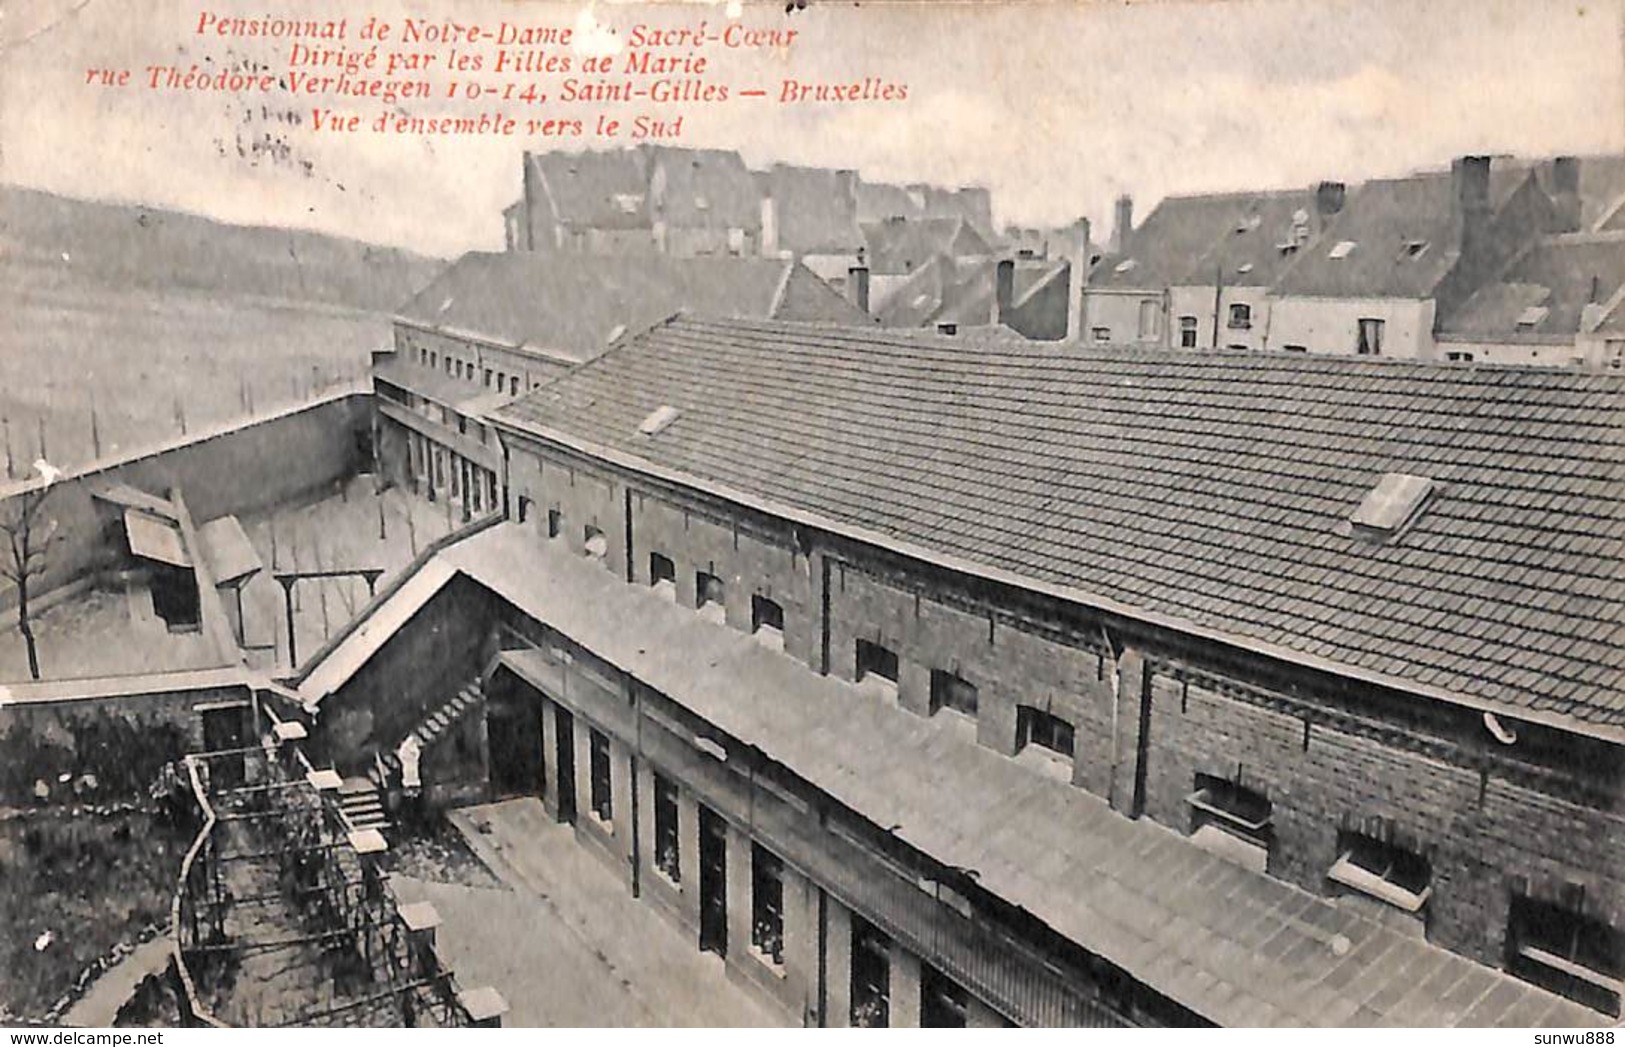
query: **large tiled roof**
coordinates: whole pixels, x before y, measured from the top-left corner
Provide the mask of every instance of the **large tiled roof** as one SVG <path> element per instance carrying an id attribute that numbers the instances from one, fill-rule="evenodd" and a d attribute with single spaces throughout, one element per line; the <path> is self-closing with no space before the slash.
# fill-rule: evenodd
<path id="1" fill-rule="evenodd" d="M 636 331 L 684 309 L 733 316 L 847 319 L 847 313 L 858 316 L 832 289 L 796 263 L 780 259 L 720 257 L 682 258 L 659 255 L 554 255 L 473 252 L 458 260 L 398 312 L 399 318 L 417 326 L 475 337 L 505 345 L 531 347 L 584 360 L 601 353 L 617 330 Z M 793 278 L 801 280 L 807 297 L 783 293 Z M 811 298 L 816 308 L 779 308 Z"/>
<path id="2" fill-rule="evenodd" d="M 1228 229 L 1221 230 L 1216 242 L 1193 263 L 1184 279 L 1194 286 L 1210 286 L 1220 280 L 1224 286 L 1270 287 L 1300 254 L 1315 250 L 1318 245 L 1314 194 L 1307 191 L 1259 194 L 1242 205 Z M 1307 238 L 1300 243 L 1298 236 Z"/>
<path id="3" fill-rule="evenodd" d="M 1603 308 L 1625 285 L 1625 233 L 1552 237 L 1536 244 L 1519 256 L 1499 279 L 1482 287 L 1458 310 L 1440 319 L 1441 334 L 1507 340 L 1561 337 L 1570 340 L 1585 328 L 1588 318 L 1595 325 Z M 1587 307 L 1594 302 L 1599 316 L 1589 317 Z"/>
<path id="4" fill-rule="evenodd" d="M 493 415 L 501 423 L 649 467 L 975 571 L 1422 693 L 1566 725 L 1625 726 L 1625 451 L 1625 376 L 1375 361 L 1114 351 L 863 331 L 677 317 Z M 1429 476 L 1439 487 L 1410 529 L 1385 544 L 1349 534 L 1348 517 L 1388 472 Z M 663 403 L 680 416 L 654 439 L 638 434 L 639 423 Z"/>
<path id="5" fill-rule="evenodd" d="M 1238 193 L 1164 198 L 1139 227 L 1131 231 L 1127 250 L 1107 253 L 1089 274 L 1089 289 L 1160 289 L 1196 280 L 1197 262 L 1211 252 L 1247 218 L 1249 210 L 1262 194 Z M 1211 282 L 1212 275 L 1209 267 L 1201 282 Z"/>
<path id="6" fill-rule="evenodd" d="M 1453 215 L 1453 183 L 1449 173 L 1368 182 L 1350 191 L 1345 207 L 1319 242 L 1304 250 L 1274 288 L 1281 296 L 1376 297 L 1427 298 L 1459 258 Z M 1407 245 L 1422 245 L 1414 255 Z"/>

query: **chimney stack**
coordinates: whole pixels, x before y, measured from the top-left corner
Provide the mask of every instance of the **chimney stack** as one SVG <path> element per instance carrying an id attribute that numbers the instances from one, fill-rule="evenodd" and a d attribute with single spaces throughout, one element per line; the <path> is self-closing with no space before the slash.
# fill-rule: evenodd
<path id="1" fill-rule="evenodd" d="M 777 202 L 771 190 L 763 191 L 760 207 L 761 239 L 761 253 L 763 257 L 772 258 L 777 257 L 779 252 L 778 235 L 778 215 Z"/>
<path id="2" fill-rule="evenodd" d="M 1346 199 L 1346 186 L 1343 182 L 1329 181 L 1322 181 L 1317 184 L 1315 191 L 1315 210 L 1322 229 L 1342 210 Z"/>
<path id="3" fill-rule="evenodd" d="M 1133 224 L 1133 201 L 1131 195 L 1123 194 L 1118 197 L 1115 204 L 1114 223 L 1110 248 L 1111 253 L 1120 254 L 1129 251 Z"/>
<path id="4" fill-rule="evenodd" d="M 1551 197 L 1555 205 L 1557 226 L 1553 232 L 1572 232 L 1581 231 L 1580 160 L 1572 156 L 1558 156 L 1551 163 Z"/>
<path id="5" fill-rule="evenodd" d="M 867 316 L 870 312 L 870 270 L 866 264 L 863 252 L 860 248 L 856 264 L 848 269 L 848 291 L 851 302 Z"/>
<path id="6" fill-rule="evenodd" d="M 1015 262 L 1010 259 L 1000 259 L 995 265 L 995 292 L 991 323 L 997 325 L 1004 322 L 1009 313 L 1014 295 L 1014 284 Z"/>
<path id="7" fill-rule="evenodd" d="M 1072 253 L 1069 260 L 1068 295 L 1066 306 L 1066 341 L 1076 344 L 1080 339 L 1083 327 L 1084 293 L 1089 267 L 1090 239 L 1090 224 L 1086 218 L 1080 218 L 1074 227 L 1076 231 L 1075 242 L 1071 245 Z"/>
<path id="8" fill-rule="evenodd" d="M 531 152 L 527 150 L 522 153 L 522 196 L 516 242 L 525 251 L 536 251 L 534 214 L 539 195 L 535 185 L 537 178 L 535 161 Z"/>
<path id="9" fill-rule="evenodd" d="M 1491 209 L 1490 190 L 1490 158 L 1486 156 L 1463 156 L 1453 161 L 1451 175 L 1452 201 L 1452 215 L 1457 248 L 1463 256 L 1476 254 L 1488 230 Z"/>

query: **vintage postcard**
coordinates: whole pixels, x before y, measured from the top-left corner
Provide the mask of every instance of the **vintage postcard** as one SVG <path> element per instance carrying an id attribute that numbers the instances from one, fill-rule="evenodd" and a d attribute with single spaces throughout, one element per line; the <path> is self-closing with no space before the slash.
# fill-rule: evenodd
<path id="1" fill-rule="evenodd" d="M 1612 1044 L 1625 996 L 1625 1 L 1558 0 L 894 0 L 0 0 L 0 1027 L 132 1029 L 130 1045 L 244 1027 L 941 1027 L 1242 1028 L 1504 1028 L 1509 1042 Z"/>

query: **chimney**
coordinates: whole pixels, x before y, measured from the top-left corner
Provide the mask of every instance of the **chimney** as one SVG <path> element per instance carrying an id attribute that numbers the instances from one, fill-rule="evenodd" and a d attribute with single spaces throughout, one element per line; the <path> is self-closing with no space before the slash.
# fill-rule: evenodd
<path id="1" fill-rule="evenodd" d="M 852 304 L 867 316 L 870 312 L 870 271 L 865 262 L 863 253 L 860 249 L 856 264 L 848 269 L 848 291 Z"/>
<path id="2" fill-rule="evenodd" d="M 994 306 L 991 319 L 993 326 L 1004 322 L 1009 313 L 1014 295 L 1014 284 L 1015 262 L 1010 259 L 1001 259 L 995 265 L 995 287 Z"/>
<path id="3" fill-rule="evenodd" d="M 771 190 L 763 191 L 760 206 L 761 242 L 761 253 L 763 257 L 772 258 L 778 256 L 779 249 L 778 236 L 778 213 L 777 202 Z"/>
<path id="4" fill-rule="evenodd" d="M 1120 254 L 1129 251 L 1133 224 L 1133 201 L 1131 195 L 1125 194 L 1118 197 L 1115 204 L 1114 223 L 1110 248 L 1112 254 Z"/>
<path id="5" fill-rule="evenodd" d="M 1084 301 L 1084 292 L 1089 266 L 1090 240 L 1090 224 L 1086 218 L 1080 218 L 1074 227 L 1076 234 L 1069 263 L 1068 294 L 1066 306 L 1066 341 L 1076 344 L 1080 340 L 1083 327 Z"/>
<path id="6" fill-rule="evenodd" d="M 1553 232 L 1572 232 L 1581 231 L 1580 160 L 1572 156 L 1560 156 L 1553 159 L 1551 166 L 1551 197 L 1555 206 L 1556 227 Z"/>
<path id="7" fill-rule="evenodd" d="M 1474 256 L 1481 250 L 1491 217 L 1490 182 L 1490 158 L 1486 156 L 1463 156 L 1453 161 L 1451 175 L 1452 199 L 1452 218 L 1457 248 L 1462 256 Z"/>
<path id="8" fill-rule="evenodd" d="M 540 203 L 536 183 L 538 179 L 535 161 L 531 152 L 527 150 L 522 153 L 522 197 L 515 240 L 516 244 L 524 251 L 536 251 L 534 222 L 533 217 Z"/>
<path id="9" fill-rule="evenodd" d="M 1343 182 L 1329 181 L 1321 181 L 1316 186 L 1314 195 L 1315 211 L 1321 229 L 1324 229 L 1343 208 L 1346 198 L 1346 186 Z"/>

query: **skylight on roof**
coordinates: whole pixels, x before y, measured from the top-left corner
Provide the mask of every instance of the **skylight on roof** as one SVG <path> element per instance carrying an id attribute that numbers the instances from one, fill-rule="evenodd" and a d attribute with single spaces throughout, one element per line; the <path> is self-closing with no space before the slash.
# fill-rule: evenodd
<path id="1" fill-rule="evenodd" d="M 1249 262 L 1247 263 L 1243 263 L 1237 267 L 1237 272 L 1240 274 L 1246 274 L 1252 272 L 1254 268 L 1254 264 Z"/>
<path id="2" fill-rule="evenodd" d="M 662 405 L 647 416 L 640 424 L 639 431 L 646 436 L 654 436 L 661 432 L 677 420 L 680 414 L 678 409 L 670 405 Z"/>
<path id="3" fill-rule="evenodd" d="M 609 333 L 606 338 L 606 344 L 612 344 L 619 340 L 626 332 L 627 329 L 625 324 L 617 324 Z"/>
<path id="4" fill-rule="evenodd" d="M 443 314 L 450 309 L 455 300 L 454 296 L 448 296 L 441 304 L 437 311 L 437 315 Z"/>
<path id="5" fill-rule="evenodd" d="M 1356 247 L 1356 242 L 1345 240 L 1339 242 L 1332 247 L 1328 254 L 1328 258 L 1335 260 L 1340 260 L 1349 256 Z"/>
<path id="6" fill-rule="evenodd" d="M 1412 522 L 1435 487 L 1434 481 L 1430 478 L 1400 473 L 1386 473 L 1367 494 L 1350 518 L 1350 523 L 1357 527 L 1386 536 L 1396 534 Z"/>
<path id="7" fill-rule="evenodd" d="M 1424 240 L 1407 240 L 1402 247 L 1402 257 L 1407 258 L 1417 258 L 1423 255 L 1427 250 L 1429 246 L 1429 242 Z"/>
<path id="8" fill-rule="evenodd" d="M 1517 321 L 1518 327 L 1533 327 L 1538 325 L 1549 315 L 1549 309 L 1545 306 L 1536 305 L 1525 308 L 1520 314 Z"/>
<path id="9" fill-rule="evenodd" d="M 619 193 L 614 196 L 615 202 L 622 213 L 631 214 L 636 212 L 642 200 L 641 194 Z"/>
<path id="10" fill-rule="evenodd" d="M 708 210 L 710 205 L 708 199 L 704 196 L 696 196 L 694 199 L 694 205 L 697 210 Z"/>
<path id="11" fill-rule="evenodd" d="M 1133 259 L 1125 259 L 1114 265 L 1114 272 L 1119 273 L 1125 273 L 1135 268 L 1138 263 Z"/>

